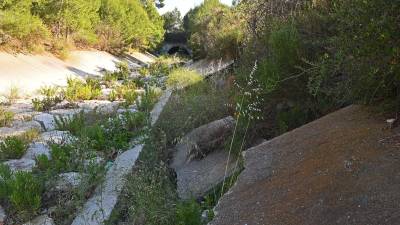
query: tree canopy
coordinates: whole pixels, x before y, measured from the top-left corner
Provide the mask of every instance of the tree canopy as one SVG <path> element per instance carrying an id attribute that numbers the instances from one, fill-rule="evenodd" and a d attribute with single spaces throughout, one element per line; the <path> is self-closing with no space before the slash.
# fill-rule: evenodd
<path id="1" fill-rule="evenodd" d="M 156 7 L 161 7 L 164 1 L 146 0 L 0 0 L 0 35 L 1 45 L 12 43 L 17 47 L 31 46 L 32 44 L 41 45 L 49 41 L 55 43 L 61 41 L 76 45 L 89 46 L 111 51 L 120 51 L 127 48 L 154 48 L 162 40 L 164 32 L 163 25 L 163 19 L 157 12 Z"/>

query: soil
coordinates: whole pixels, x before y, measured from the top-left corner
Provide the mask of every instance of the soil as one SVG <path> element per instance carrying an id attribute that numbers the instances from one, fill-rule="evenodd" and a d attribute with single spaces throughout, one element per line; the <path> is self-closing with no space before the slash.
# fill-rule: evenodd
<path id="1" fill-rule="evenodd" d="M 367 108 L 360 106 L 350 106 L 248 150 L 245 155 L 245 168 L 234 187 L 220 201 L 215 210 L 217 214 L 210 225 L 299 225 L 303 224 L 312 225 L 328 224 L 353 225 L 379 225 L 400 224 L 400 129 L 389 129 L 385 118 L 378 116 Z"/>

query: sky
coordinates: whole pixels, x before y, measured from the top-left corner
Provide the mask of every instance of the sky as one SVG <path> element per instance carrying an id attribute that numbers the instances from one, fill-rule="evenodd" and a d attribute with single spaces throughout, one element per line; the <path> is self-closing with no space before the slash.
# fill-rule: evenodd
<path id="1" fill-rule="evenodd" d="M 165 5 L 162 9 L 159 10 L 160 13 L 163 14 L 166 12 L 171 11 L 175 8 L 179 8 L 178 9 L 181 13 L 182 16 L 184 16 L 190 9 L 195 7 L 203 2 L 203 0 L 166 0 L 164 1 Z M 223 3 L 231 6 L 232 0 L 219 0 Z"/>

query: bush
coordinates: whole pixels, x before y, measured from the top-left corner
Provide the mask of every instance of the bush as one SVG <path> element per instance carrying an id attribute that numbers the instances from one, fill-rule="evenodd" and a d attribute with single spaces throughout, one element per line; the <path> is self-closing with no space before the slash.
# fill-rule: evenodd
<path id="1" fill-rule="evenodd" d="M 146 89 L 144 95 L 142 95 L 141 101 L 137 104 L 140 111 L 148 113 L 152 110 L 153 107 L 157 102 L 158 101 L 161 94 L 161 92 L 154 88 L 150 87 L 146 87 Z"/>
<path id="2" fill-rule="evenodd" d="M 116 66 L 117 70 L 116 72 L 115 72 L 117 76 L 115 77 L 120 80 L 124 80 L 128 79 L 129 75 L 130 75 L 130 71 L 129 66 L 127 62 L 123 61 L 124 62 L 118 62 Z"/>
<path id="3" fill-rule="evenodd" d="M 176 224 L 179 225 L 201 225 L 203 224 L 201 220 L 202 209 L 201 208 L 199 204 L 194 200 L 186 202 L 182 202 L 177 205 L 176 214 Z"/>
<path id="4" fill-rule="evenodd" d="M 18 159 L 22 157 L 25 154 L 28 147 L 26 143 L 21 138 L 15 137 L 8 137 L 3 141 L 5 142 L 0 142 L 0 157 L 2 160 L 11 159 Z"/>
<path id="5" fill-rule="evenodd" d="M 85 127 L 85 116 L 83 111 L 79 112 L 81 113 L 75 114 L 71 117 L 55 116 L 54 118 L 57 130 L 66 131 L 72 132 L 70 133 L 77 136 L 81 130 Z"/>
<path id="6" fill-rule="evenodd" d="M 12 205 L 14 209 L 18 212 L 23 213 L 21 212 L 33 213 L 37 212 L 41 205 L 41 200 L 42 186 L 38 179 L 34 177 L 31 173 L 25 172 L 16 172 L 14 179 L 10 182 L 10 186 L 11 192 L 9 197 Z"/>
<path id="7" fill-rule="evenodd" d="M 62 101 L 63 97 L 60 95 L 59 90 L 57 87 L 42 87 L 39 91 L 39 92 L 43 97 L 43 99 L 40 99 L 36 98 L 32 99 L 33 108 L 37 111 L 47 111 L 49 110 L 58 103 Z"/>
<path id="8" fill-rule="evenodd" d="M 195 71 L 187 69 L 180 68 L 172 71 L 168 77 L 167 84 L 168 88 L 178 89 L 182 89 L 190 85 L 196 84 L 197 83 L 203 80 L 203 78 L 200 74 Z"/>
<path id="9" fill-rule="evenodd" d="M 0 106 L 0 127 L 9 126 L 12 124 L 14 117 L 15 114 L 13 112 L 5 110 L 5 109 Z"/>
<path id="10" fill-rule="evenodd" d="M 99 86 L 97 86 L 97 83 L 90 82 L 88 83 L 77 78 L 73 79 L 69 78 L 67 82 L 68 85 L 65 91 L 65 96 L 68 101 L 87 100 L 91 100 L 96 98 L 100 96 L 101 94 L 101 90 Z"/>
<path id="11" fill-rule="evenodd" d="M 9 167 L 3 164 L 0 164 L 0 199 L 4 200 L 7 199 L 11 192 L 10 182 L 12 179 L 12 172 Z"/>

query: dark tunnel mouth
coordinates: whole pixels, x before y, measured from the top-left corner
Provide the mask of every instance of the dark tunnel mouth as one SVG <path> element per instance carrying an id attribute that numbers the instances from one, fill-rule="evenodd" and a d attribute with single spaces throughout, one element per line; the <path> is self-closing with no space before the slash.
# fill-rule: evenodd
<path id="1" fill-rule="evenodd" d="M 175 46 L 171 48 L 170 48 L 167 53 L 170 55 L 177 54 L 175 53 L 187 55 L 189 56 L 190 55 L 189 51 L 185 48 L 180 46 Z"/>

